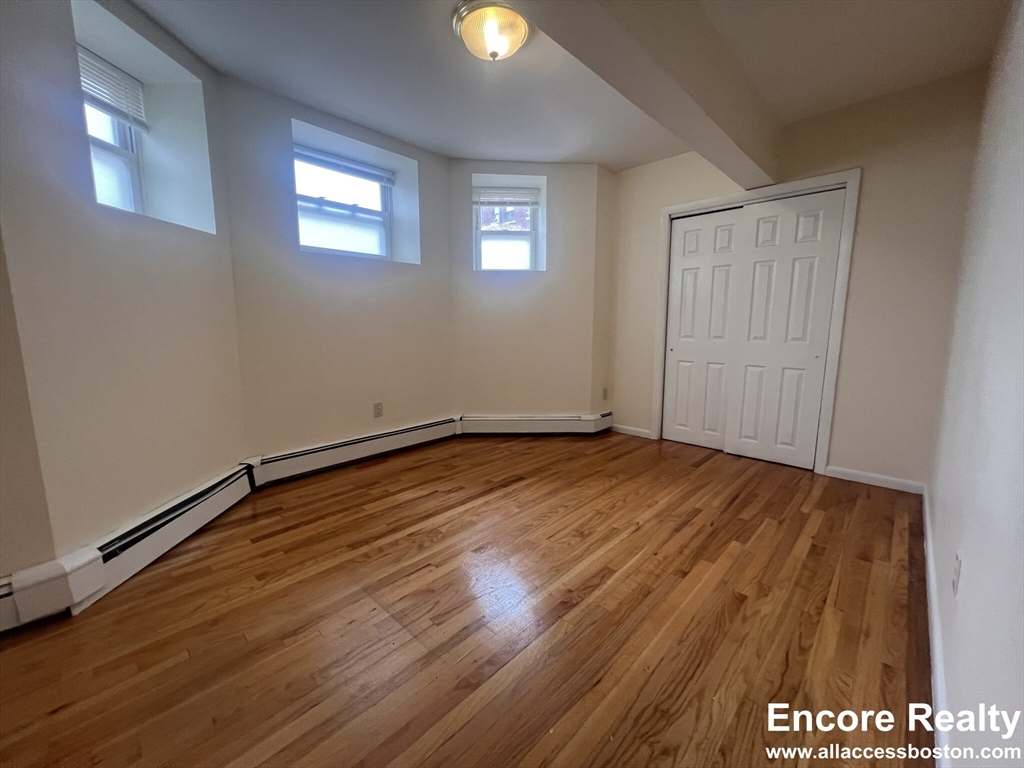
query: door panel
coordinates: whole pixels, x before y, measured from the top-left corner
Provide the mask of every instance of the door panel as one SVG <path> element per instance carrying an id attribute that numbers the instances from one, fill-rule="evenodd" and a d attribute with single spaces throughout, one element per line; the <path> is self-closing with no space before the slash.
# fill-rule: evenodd
<path id="1" fill-rule="evenodd" d="M 724 448 L 729 452 L 809 468 L 813 467 L 845 193 L 844 189 L 826 192 L 745 206 L 744 213 L 755 221 L 755 235 L 746 248 L 738 246 L 737 265 L 752 262 L 750 269 L 739 268 L 737 290 L 748 299 L 734 305 L 735 321 L 751 331 L 729 351 L 748 373 L 743 382 L 735 381 L 729 393 Z M 758 387 L 754 388 L 753 378 L 755 369 Z"/>
<path id="2" fill-rule="evenodd" d="M 673 221 L 670 264 L 669 312 L 666 337 L 666 357 L 663 420 L 663 434 L 666 438 L 720 449 L 724 447 L 727 382 L 726 345 L 733 334 L 734 325 L 732 303 L 735 299 L 733 262 L 737 245 L 747 229 L 740 209 Z"/>
<path id="3" fill-rule="evenodd" d="M 832 191 L 748 205 L 743 208 L 674 220 L 672 226 L 663 433 L 666 438 L 809 468 L 813 466 L 845 190 Z"/>

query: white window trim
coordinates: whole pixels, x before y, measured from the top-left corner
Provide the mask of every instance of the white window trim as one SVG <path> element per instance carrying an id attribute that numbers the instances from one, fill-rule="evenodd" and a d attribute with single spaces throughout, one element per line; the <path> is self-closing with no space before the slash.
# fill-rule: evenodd
<path id="1" fill-rule="evenodd" d="M 474 270 L 492 272 L 521 272 L 538 271 L 538 262 L 539 246 L 538 235 L 540 219 L 540 190 L 532 188 L 500 188 L 475 186 L 473 190 L 474 252 Z M 485 234 L 490 238 L 516 240 L 530 239 L 530 258 L 529 267 L 524 269 L 502 269 L 484 268 L 482 264 L 482 239 Z M 498 230 L 481 230 L 480 211 L 482 205 L 489 207 L 530 207 L 530 228 L 529 232 Z M 480 198 L 488 198 L 485 202 Z"/>
<path id="2" fill-rule="evenodd" d="M 387 261 L 393 261 L 392 228 L 394 172 L 350 159 L 295 144 L 292 157 L 324 168 L 375 182 L 381 186 L 381 211 L 325 200 L 295 193 L 297 215 L 299 203 L 315 206 L 323 213 L 344 213 L 354 216 L 363 216 L 381 221 L 385 239 L 384 255 L 328 248 L 299 244 L 300 250 L 306 252 L 349 256 Z"/>

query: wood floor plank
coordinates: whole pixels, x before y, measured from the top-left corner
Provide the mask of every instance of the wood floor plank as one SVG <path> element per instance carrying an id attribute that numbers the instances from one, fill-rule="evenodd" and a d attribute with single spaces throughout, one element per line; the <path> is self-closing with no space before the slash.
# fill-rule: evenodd
<path id="1" fill-rule="evenodd" d="M 260 489 L 76 618 L 49 619 L 0 636 L 0 766 L 95 766 L 413 766 L 768 765 L 765 746 L 930 744 L 924 732 L 877 734 L 768 733 L 767 702 L 781 700 L 806 709 L 887 708 L 902 714 L 908 702 L 931 699 L 920 497 L 681 444 L 604 433 L 597 436 L 475 437 L 440 442 Z"/>

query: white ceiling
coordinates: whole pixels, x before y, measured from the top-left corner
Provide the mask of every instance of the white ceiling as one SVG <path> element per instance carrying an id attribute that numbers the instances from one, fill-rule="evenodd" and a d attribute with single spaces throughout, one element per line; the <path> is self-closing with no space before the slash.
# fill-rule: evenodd
<path id="1" fill-rule="evenodd" d="M 536 32 L 519 53 L 504 62 L 490 63 L 474 58 L 453 33 L 450 19 L 457 0 L 435 0 L 323 2 L 319 0 L 135 0 L 136 4 L 217 69 L 290 98 L 445 155 L 478 159 L 599 163 L 615 171 L 685 152 L 688 147 L 546 36 Z"/>
<path id="2" fill-rule="evenodd" d="M 984 65 L 991 57 L 1009 3 L 995 0 L 702 0 L 703 7 L 715 28 L 776 117 L 786 123 Z"/>

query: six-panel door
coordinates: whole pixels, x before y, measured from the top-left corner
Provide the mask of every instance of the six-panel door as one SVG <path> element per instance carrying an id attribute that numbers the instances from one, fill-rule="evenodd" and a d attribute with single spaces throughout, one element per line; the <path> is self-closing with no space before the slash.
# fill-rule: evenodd
<path id="1" fill-rule="evenodd" d="M 749 205 L 742 208 L 673 221 L 663 434 L 667 438 L 808 468 L 813 467 L 845 191 L 838 190 Z"/>
<path id="2" fill-rule="evenodd" d="M 737 243 L 751 236 L 742 208 L 676 220 L 672 223 L 669 299 L 662 434 L 665 438 L 720 449 L 724 448 L 726 417 L 727 353 L 735 332 L 732 307 L 735 297 Z"/>

